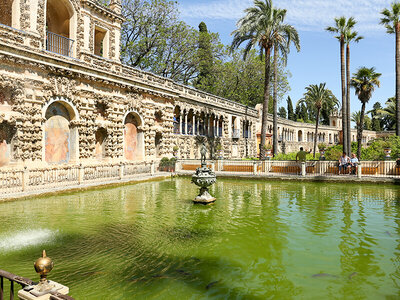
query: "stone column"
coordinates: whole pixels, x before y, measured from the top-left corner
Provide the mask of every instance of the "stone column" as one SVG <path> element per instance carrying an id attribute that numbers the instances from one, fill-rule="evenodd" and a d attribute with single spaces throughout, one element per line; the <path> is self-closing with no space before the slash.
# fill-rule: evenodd
<path id="1" fill-rule="evenodd" d="M 360 178 L 362 177 L 362 169 L 361 162 L 360 162 L 357 167 L 357 177 Z"/>
<path id="2" fill-rule="evenodd" d="M 179 121 L 179 130 L 178 134 L 182 134 L 182 112 L 180 112 Z"/>
<path id="3" fill-rule="evenodd" d="M 124 166 L 123 162 L 120 162 L 119 169 L 119 179 L 122 180 L 124 176 Z"/>
<path id="4" fill-rule="evenodd" d="M 79 165 L 78 174 L 78 184 L 82 184 L 84 179 L 84 169 L 82 163 Z"/>
<path id="5" fill-rule="evenodd" d="M 306 163 L 305 162 L 301 162 L 301 176 L 305 176 L 306 174 Z"/>
<path id="6" fill-rule="evenodd" d="M 22 180 L 21 184 L 22 186 L 22 190 L 23 192 L 26 191 L 27 188 L 29 183 L 29 171 L 27 170 L 27 166 L 25 166 L 22 173 Z"/>
<path id="7" fill-rule="evenodd" d="M 188 113 L 189 112 L 185 111 L 185 133 L 187 136 L 188 132 Z"/>
<path id="8" fill-rule="evenodd" d="M 192 135 L 195 135 L 196 123 L 195 125 L 196 119 L 195 114 L 193 111 L 192 124 Z"/>
<path id="9" fill-rule="evenodd" d="M 204 129 L 204 135 L 209 136 L 209 117 L 208 113 L 205 117 L 204 127 L 205 131 Z"/>
<path id="10" fill-rule="evenodd" d="M 214 132 L 214 136 L 218 136 L 218 130 L 217 123 L 218 125 L 217 120 L 217 119 L 218 118 L 214 117 L 214 126 L 213 130 Z"/>

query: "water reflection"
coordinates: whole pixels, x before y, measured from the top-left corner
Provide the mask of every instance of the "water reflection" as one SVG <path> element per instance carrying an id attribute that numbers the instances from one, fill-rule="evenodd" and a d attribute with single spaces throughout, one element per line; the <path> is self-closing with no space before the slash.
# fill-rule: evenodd
<path id="1" fill-rule="evenodd" d="M 52 278 L 70 286 L 72 295 L 79 299 L 130 299 L 133 295 L 138 299 L 217 298 L 253 299 L 330 298 L 380 298 L 400 296 L 400 205 L 395 201 L 399 196 L 399 188 L 395 186 L 359 186 L 336 184 L 219 180 L 211 192 L 218 199 L 215 204 L 208 206 L 193 205 L 191 201 L 198 189 L 187 179 L 177 179 L 77 193 L 0 204 L 0 245 L 20 232 L 46 230 L 57 233 L 50 238 L 34 236 L 30 241 L 23 241 L 20 247 L 0 249 L 0 268 L 29 277 L 36 278 L 30 264 L 44 246 L 57 264 Z"/>

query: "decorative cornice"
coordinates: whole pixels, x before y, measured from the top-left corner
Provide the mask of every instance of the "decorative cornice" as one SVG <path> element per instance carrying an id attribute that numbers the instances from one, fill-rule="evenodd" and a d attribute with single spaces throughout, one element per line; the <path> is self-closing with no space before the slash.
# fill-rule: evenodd
<path id="1" fill-rule="evenodd" d="M 110 9 L 95 2 L 91 0 L 82 0 L 82 2 L 85 6 L 86 5 L 91 8 L 97 12 L 102 14 L 112 19 L 113 20 L 117 19 L 121 21 L 122 23 L 124 20 L 124 18 L 119 14 L 118 14 Z"/>

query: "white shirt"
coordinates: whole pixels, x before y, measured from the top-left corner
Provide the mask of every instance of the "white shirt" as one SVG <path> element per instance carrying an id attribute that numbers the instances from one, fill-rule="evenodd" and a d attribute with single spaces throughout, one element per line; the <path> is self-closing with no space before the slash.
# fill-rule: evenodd
<path id="1" fill-rule="evenodd" d="M 339 160 L 340 165 L 343 165 L 349 163 L 349 157 L 347 156 L 343 157 L 342 155 Z"/>

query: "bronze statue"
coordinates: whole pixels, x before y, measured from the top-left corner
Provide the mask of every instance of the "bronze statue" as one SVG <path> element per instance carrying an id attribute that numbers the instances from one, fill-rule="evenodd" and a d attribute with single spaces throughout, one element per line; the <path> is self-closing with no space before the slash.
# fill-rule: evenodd
<path id="1" fill-rule="evenodd" d="M 206 159 L 207 149 L 204 142 L 203 144 L 202 142 L 201 150 L 200 148 L 201 160 L 201 164 L 206 163 Z"/>

